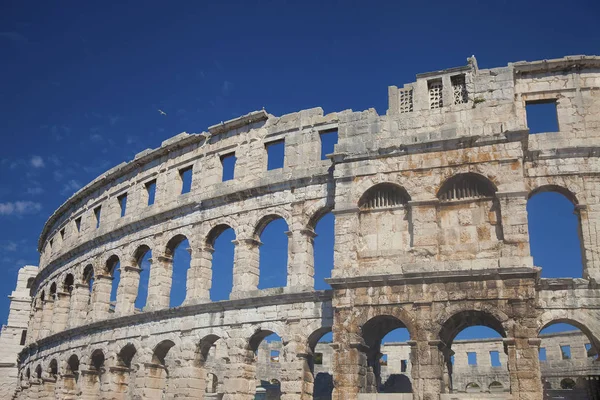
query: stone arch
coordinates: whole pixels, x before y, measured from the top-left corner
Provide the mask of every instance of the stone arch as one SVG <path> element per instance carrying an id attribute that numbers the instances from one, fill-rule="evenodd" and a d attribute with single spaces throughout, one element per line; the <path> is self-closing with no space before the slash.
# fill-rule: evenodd
<path id="1" fill-rule="evenodd" d="M 130 259 L 138 268 L 142 258 L 148 251 L 152 251 L 151 247 L 148 245 L 144 243 L 137 245 L 134 250 L 130 255 Z"/>
<path id="2" fill-rule="evenodd" d="M 72 293 L 74 284 L 75 284 L 75 279 L 73 274 L 71 273 L 67 273 L 62 281 L 63 283 L 63 291 L 70 294 Z"/>
<path id="3" fill-rule="evenodd" d="M 212 347 L 217 341 L 221 339 L 221 337 L 215 334 L 209 334 L 199 340 L 197 347 L 198 363 L 201 367 L 207 359 L 210 351 Z"/>
<path id="4" fill-rule="evenodd" d="M 205 237 L 204 244 L 208 247 L 212 248 L 216 239 L 225 231 L 229 229 L 233 230 L 235 235 L 235 230 L 229 223 L 222 222 L 212 226 L 208 232 Z"/>
<path id="5" fill-rule="evenodd" d="M 497 392 L 504 391 L 504 386 L 501 382 L 497 381 L 493 381 L 488 387 L 488 389 L 492 392 Z"/>
<path id="6" fill-rule="evenodd" d="M 466 172 L 453 175 L 442 182 L 437 192 L 436 197 L 442 201 L 446 201 L 477 198 L 493 197 L 497 191 L 497 187 L 492 180 L 481 174 L 473 172 Z"/>
<path id="7" fill-rule="evenodd" d="M 358 201 L 357 205 L 361 210 L 374 209 L 386 207 L 392 207 L 407 204 L 411 199 L 407 191 L 401 186 L 395 183 L 383 182 L 372 186 L 363 193 Z"/>
<path id="8" fill-rule="evenodd" d="M 176 248 L 184 241 L 187 240 L 190 245 L 190 248 L 192 248 L 192 245 L 188 236 L 182 233 L 178 233 L 174 235 L 170 237 L 170 238 L 165 245 L 165 254 L 170 257 L 172 257 Z"/>
<path id="9" fill-rule="evenodd" d="M 213 221 L 208 222 L 204 225 L 202 230 L 203 234 L 200 236 L 205 239 L 203 239 L 203 244 L 212 246 L 214 241 L 224 230 L 229 228 L 233 230 L 237 238 L 239 232 L 238 232 L 240 228 L 236 219 L 229 216 L 225 216 L 217 219 Z"/>
<path id="10" fill-rule="evenodd" d="M 117 366 L 128 368 L 132 368 L 132 364 L 137 352 L 135 345 L 131 343 L 127 343 L 126 345 L 122 347 L 116 355 L 116 362 Z"/>
<path id="11" fill-rule="evenodd" d="M 279 324 L 272 322 L 267 322 L 256 328 L 247 340 L 246 349 L 251 351 L 253 353 L 257 351 L 258 347 L 263 340 L 268 336 L 272 334 L 276 334 L 281 340 L 284 345 L 288 341 L 284 339 L 281 333 L 284 329 Z"/>
<path id="12" fill-rule="evenodd" d="M 375 318 L 380 317 L 393 318 L 399 320 L 404 326 L 408 330 L 411 340 L 416 340 L 418 332 L 420 331 L 416 317 L 408 310 L 402 307 L 392 306 L 388 306 L 384 307 L 379 307 L 376 315 L 369 312 L 364 312 L 359 314 L 354 322 L 359 329 L 358 333 L 362 338 L 363 328 L 367 323 Z"/>
<path id="13" fill-rule="evenodd" d="M 538 337 L 542 330 L 549 326 L 559 323 L 564 323 L 569 324 L 579 329 L 582 333 L 586 335 L 596 350 L 600 351 L 600 322 L 592 315 L 582 310 L 564 310 L 548 310 L 543 313 L 538 320 L 538 331 L 537 329 Z"/>
<path id="14" fill-rule="evenodd" d="M 93 281 L 95 275 L 94 268 L 92 264 L 87 264 L 84 268 L 81 274 L 81 282 L 85 284 L 91 284 L 91 281 Z"/>
<path id="15" fill-rule="evenodd" d="M 571 378 L 565 378 L 560 381 L 560 385 L 561 389 L 570 390 L 575 388 L 576 386 L 576 382 Z"/>
<path id="16" fill-rule="evenodd" d="M 318 221 L 324 216 L 330 212 L 332 212 L 334 208 L 334 204 L 333 199 L 323 198 L 311 204 L 305 208 L 303 214 L 309 219 L 303 225 L 309 229 L 314 230 Z"/>
<path id="17" fill-rule="evenodd" d="M 355 205 L 359 204 L 361 197 L 372 188 L 381 184 L 386 184 L 394 185 L 401 188 L 411 200 L 414 197 L 412 192 L 416 189 L 411 181 L 398 174 L 379 174 L 374 176 L 364 177 L 357 185 L 353 185 L 351 197 L 348 201 Z"/>
<path id="18" fill-rule="evenodd" d="M 528 200 L 537 194 L 547 192 L 554 192 L 558 193 L 562 195 L 572 202 L 575 206 L 579 204 L 576 194 L 566 187 L 560 185 L 554 184 L 545 184 L 534 188 L 530 191 L 528 195 Z"/>
<path id="19" fill-rule="evenodd" d="M 49 294 L 51 299 L 54 299 L 56 295 L 58 286 L 56 282 L 57 281 L 55 281 L 50 284 Z"/>
<path id="20" fill-rule="evenodd" d="M 42 368 L 41 364 L 38 364 L 35 369 L 35 376 L 39 381 L 42 377 Z"/>
<path id="21" fill-rule="evenodd" d="M 474 381 L 470 381 L 472 382 L 467 383 L 465 387 L 465 392 L 470 393 L 481 392 L 483 387 L 482 385 Z"/>
<path id="22" fill-rule="evenodd" d="M 291 220 L 291 216 L 287 215 L 283 210 L 278 210 L 275 212 L 269 210 L 262 215 L 258 218 L 253 231 L 254 239 L 259 240 L 262 233 L 268 224 L 274 221 L 282 218 L 289 228 Z"/>
<path id="23" fill-rule="evenodd" d="M 445 318 L 441 324 L 441 328 L 438 335 L 440 340 L 447 346 L 450 347 L 453 341 L 458 334 L 467 327 L 481 325 L 492 329 L 504 338 L 506 338 L 509 331 L 503 322 L 508 321 L 508 317 L 497 310 L 492 313 L 490 308 L 481 308 L 479 309 L 464 309 L 453 313 Z"/>
<path id="24" fill-rule="evenodd" d="M 64 368 L 65 374 L 75 374 L 79 372 L 80 362 L 79 357 L 75 354 L 74 353 L 65 360 L 65 364 Z"/>
<path id="25" fill-rule="evenodd" d="M 113 276 L 114 272 L 114 269 L 119 262 L 120 264 L 120 257 L 116 254 L 111 254 L 110 256 L 106 258 L 105 262 L 103 263 L 104 267 L 103 271 L 102 272 L 107 275 Z"/>
<path id="26" fill-rule="evenodd" d="M 59 372 L 57 359 L 54 358 L 50 360 L 50 361 L 48 364 L 48 370 L 47 370 L 50 377 L 56 378 Z"/>

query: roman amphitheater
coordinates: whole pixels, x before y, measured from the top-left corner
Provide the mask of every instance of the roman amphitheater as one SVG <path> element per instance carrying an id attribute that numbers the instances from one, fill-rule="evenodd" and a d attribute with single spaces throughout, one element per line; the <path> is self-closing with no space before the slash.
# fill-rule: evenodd
<path id="1" fill-rule="evenodd" d="M 0 397 L 8 399 L 333 399 L 337 400 L 400 399 L 429 400 L 478 399 L 600 399 L 600 252 L 600 57 L 574 56 L 534 62 L 515 62 L 499 68 L 479 69 L 473 56 L 465 66 L 417 75 L 415 83 L 389 87 L 388 113 L 346 110 L 325 115 L 320 107 L 278 117 L 261 110 L 212 126 L 200 134 L 182 133 L 104 173 L 72 196 L 50 216 L 39 237 L 40 267 L 22 267 L 13 295 L 9 320 L 0 337 Z M 542 269 L 532 262 L 526 205 L 532 196 L 550 190 L 568 197 L 578 218 L 583 261 L 582 272 L 565 265 L 565 275 L 583 278 L 542 279 Z M 278 218 L 288 225 L 287 285 L 259 290 L 261 232 Z M 233 286 L 228 300 L 211 301 L 213 247 L 215 240 L 229 228 L 235 232 Z M 330 212 L 335 216 L 334 262 L 327 290 L 315 290 L 314 240 L 316 223 Z M 174 248 L 187 239 L 191 258 L 182 306 L 170 307 Z M 532 132 L 527 110 L 542 104 L 554 107 L 555 131 Z M 152 251 L 146 307 L 135 308 L 143 257 Z M 498 340 L 454 340 L 464 328 L 482 325 L 498 332 Z M 542 328 L 567 322 L 581 331 L 540 335 Z M 404 327 L 411 338 L 404 343 L 382 342 L 383 336 Z M 270 147 L 284 146 L 284 162 L 277 168 L 269 167 Z M 330 152 L 322 149 L 322 137 L 337 131 L 337 142 Z M 233 179 L 224 179 L 224 162 L 235 155 Z M 118 272 L 120 281 L 111 303 L 112 280 Z M 281 342 L 264 340 L 275 332 Z M 319 341 L 332 331 L 331 343 Z"/>

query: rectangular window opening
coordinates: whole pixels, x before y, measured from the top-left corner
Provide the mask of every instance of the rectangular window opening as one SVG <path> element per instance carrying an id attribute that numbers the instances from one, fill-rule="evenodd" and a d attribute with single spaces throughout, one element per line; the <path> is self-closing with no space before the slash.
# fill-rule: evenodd
<path id="1" fill-rule="evenodd" d="M 192 167 L 190 166 L 179 170 L 179 173 L 182 184 L 181 194 L 189 193 L 191 191 L 192 177 Z"/>
<path id="2" fill-rule="evenodd" d="M 571 350 L 570 345 L 561 345 L 560 347 L 561 351 L 561 355 L 563 360 L 570 360 L 571 358 Z"/>
<path id="3" fill-rule="evenodd" d="M 383 354 L 379 360 L 380 365 L 383 366 L 387 366 L 388 364 L 388 358 L 387 354 Z"/>
<path id="4" fill-rule="evenodd" d="M 100 225 L 101 210 L 101 206 L 99 206 L 94 209 L 94 213 L 96 221 L 96 229 L 98 229 Z"/>
<path id="5" fill-rule="evenodd" d="M 409 89 L 401 89 L 399 92 L 399 109 L 400 113 L 405 113 L 412 112 L 413 110 L 413 89 L 411 88 Z"/>
<path id="6" fill-rule="evenodd" d="M 283 139 L 266 144 L 267 156 L 267 170 L 271 170 L 283 168 L 284 164 L 285 143 Z"/>
<path id="7" fill-rule="evenodd" d="M 338 142 L 338 130 L 331 130 L 325 131 L 320 133 L 321 149 L 321 160 L 327 159 L 327 155 L 334 153 L 334 147 Z"/>
<path id="8" fill-rule="evenodd" d="M 270 361 L 273 362 L 278 362 L 280 361 L 279 356 L 280 356 L 280 352 L 277 350 L 271 350 L 270 353 Z"/>
<path id="9" fill-rule="evenodd" d="M 554 98 L 550 100 L 526 102 L 526 111 L 527 125 L 531 134 L 554 132 L 558 132 L 559 130 L 557 107 L 557 102 Z"/>
<path id="10" fill-rule="evenodd" d="M 123 217 L 124 217 L 126 213 L 127 201 L 127 193 L 126 193 L 117 197 L 118 202 L 120 207 L 120 216 Z"/>
<path id="11" fill-rule="evenodd" d="M 588 358 L 592 358 L 596 356 L 595 355 L 591 343 L 587 343 L 585 344 L 586 354 Z"/>
<path id="12" fill-rule="evenodd" d="M 453 76 L 451 78 L 451 83 L 453 91 L 454 104 L 463 104 L 468 102 L 468 95 L 466 87 L 466 83 L 465 74 Z"/>
<path id="13" fill-rule="evenodd" d="M 79 217 L 75 219 L 75 223 L 77 231 L 78 232 L 80 232 L 81 228 L 81 217 Z"/>
<path id="14" fill-rule="evenodd" d="M 401 372 L 405 372 L 407 371 L 407 367 L 408 363 L 407 360 L 401 360 Z"/>
<path id="15" fill-rule="evenodd" d="M 236 165 L 237 158 L 235 157 L 235 153 L 232 153 L 221 156 L 222 172 L 222 180 L 223 182 L 234 179 L 235 163 Z"/>
<path id="16" fill-rule="evenodd" d="M 21 346 L 25 345 L 26 342 L 27 330 L 23 330 L 21 334 L 20 343 Z"/>
<path id="17" fill-rule="evenodd" d="M 477 364 L 477 353 L 475 352 L 467 352 L 468 364 L 469 365 L 476 366 Z"/>
<path id="18" fill-rule="evenodd" d="M 540 362 L 544 362 L 547 361 L 546 349 L 544 348 L 539 348 L 539 360 Z"/>
<path id="19" fill-rule="evenodd" d="M 317 365 L 322 365 L 323 363 L 323 353 L 315 353 L 313 358 L 314 360 L 314 364 Z"/>
<path id="20" fill-rule="evenodd" d="M 490 351 L 490 359 L 492 367 L 500 367 L 501 365 L 499 353 L 498 351 Z"/>
<path id="21" fill-rule="evenodd" d="M 442 94 L 443 87 L 441 79 L 437 79 L 428 81 L 429 101 L 430 105 L 430 109 L 438 109 L 443 107 L 443 92 Z"/>
<path id="22" fill-rule="evenodd" d="M 156 180 L 148 181 L 145 185 L 146 191 L 147 191 L 148 199 L 147 205 L 149 206 L 153 205 L 155 201 L 156 185 Z"/>

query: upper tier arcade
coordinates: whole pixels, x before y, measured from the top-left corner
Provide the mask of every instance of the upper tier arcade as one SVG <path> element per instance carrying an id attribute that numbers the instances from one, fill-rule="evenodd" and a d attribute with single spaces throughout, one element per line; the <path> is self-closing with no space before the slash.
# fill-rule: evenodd
<path id="1" fill-rule="evenodd" d="M 594 349 L 600 348 L 600 160 L 600 56 L 574 56 L 551 60 L 511 63 L 501 68 L 479 69 L 473 56 L 466 66 L 417 75 L 414 83 L 389 87 L 389 108 L 384 116 L 371 109 L 359 112 L 348 110 L 325 115 L 320 107 L 278 117 L 261 110 L 213 126 L 201 134 L 182 133 L 106 172 L 67 200 L 48 220 L 39 239 L 40 267 L 31 287 L 33 302 L 25 350 L 19 355 L 25 382 L 36 382 L 32 371 L 39 370 L 38 379 L 64 398 L 100 391 L 153 399 L 195 396 L 196 383 L 184 383 L 191 376 L 204 381 L 206 354 L 218 339 L 226 343 L 224 399 L 252 399 L 256 375 L 252 353 L 269 333 L 278 333 L 283 340 L 281 391 L 287 400 L 312 398 L 312 352 L 319 337 L 332 330 L 334 400 L 363 398 L 358 395 L 377 393 L 378 357 L 381 339 L 366 331 L 383 332 L 391 326 L 406 326 L 410 335 L 413 399 L 440 399 L 452 390 L 450 359 L 452 342 L 462 328 L 483 323 L 501 334 L 508 362 L 511 399 L 534 399 L 542 390 L 537 354 L 539 329 L 556 322 L 571 322 L 585 333 Z M 530 253 L 527 201 L 541 191 L 558 191 L 571 201 L 578 217 L 583 263 L 580 267 L 582 279 L 541 279 Z M 259 290 L 261 233 L 270 222 L 282 218 L 289 227 L 286 286 Z M 235 233 L 233 285 L 228 301 L 211 302 L 214 241 L 229 227 Z M 316 223 L 330 211 L 335 215 L 334 265 L 328 281 L 333 290 L 315 291 L 314 237 Z M 187 239 L 191 259 L 185 283 L 185 299 L 180 307 L 169 308 L 175 248 Z M 550 105 L 557 128 L 550 132 L 535 132 L 528 122 L 528 109 L 539 104 Z M 152 252 L 146 306 L 135 309 L 143 255 Z M 103 381 L 100 363 L 124 383 L 116 389 Z M 284 146 L 283 164 L 277 165 L 269 157 L 274 146 Z M 88 387 L 76 379 L 79 370 L 98 379 Z M 121 274 L 115 301 L 111 303 L 111 287 L 116 270 Z M 337 131 L 337 142 L 332 149 L 321 139 Z"/>

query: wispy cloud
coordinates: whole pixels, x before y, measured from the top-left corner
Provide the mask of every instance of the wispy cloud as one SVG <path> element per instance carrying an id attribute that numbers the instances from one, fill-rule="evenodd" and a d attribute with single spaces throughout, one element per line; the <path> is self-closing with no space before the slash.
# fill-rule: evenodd
<path id="1" fill-rule="evenodd" d="M 80 183 L 78 181 L 71 179 L 65 184 L 61 190 L 61 194 L 64 195 L 70 194 L 69 195 L 73 194 L 82 187 Z"/>
<path id="2" fill-rule="evenodd" d="M 44 193 L 44 189 L 40 187 L 28 187 L 26 191 L 27 194 L 30 195 L 39 195 L 43 193 Z"/>
<path id="3" fill-rule="evenodd" d="M 7 241 L 1 244 L 0 245 L 0 249 L 5 252 L 13 252 L 17 251 L 18 246 L 16 242 L 12 241 Z"/>
<path id="4" fill-rule="evenodd" d="M 30 162 L 31 166 L 35 168 L 41 168 L 45 167 L 45 164 L 43 158 L 35 155 L 31 157 Z"/>
<path id="5" fill-rule="evenodd" d="M 113 126 L 122 119 L 119 115 L 109 115 L 108 117 L 110 125 Z"/>
<path id="6" fill-rule="evenodd" d="M 223 96 L 228 96 L 231 92 L 233 89 L 233 83 L 227 80 L 225 80 L 222 85 L 221 91 Z"/>
<path id="7" fill-rule="evenodd" d="M 39 212 L 42 208 L 40 203 L 28 201 L 18 201 L 12 202 L 0 203 L 0 215 L 5 215 L 9 216 L 16 215 L 33 214 Z"/>
<path id="8" fill-rule="evenodd" d="M 90 140 L 93 142 L 101 142 L 103 139 L 102 135 L 95 133 L 90 135 Z"/>

